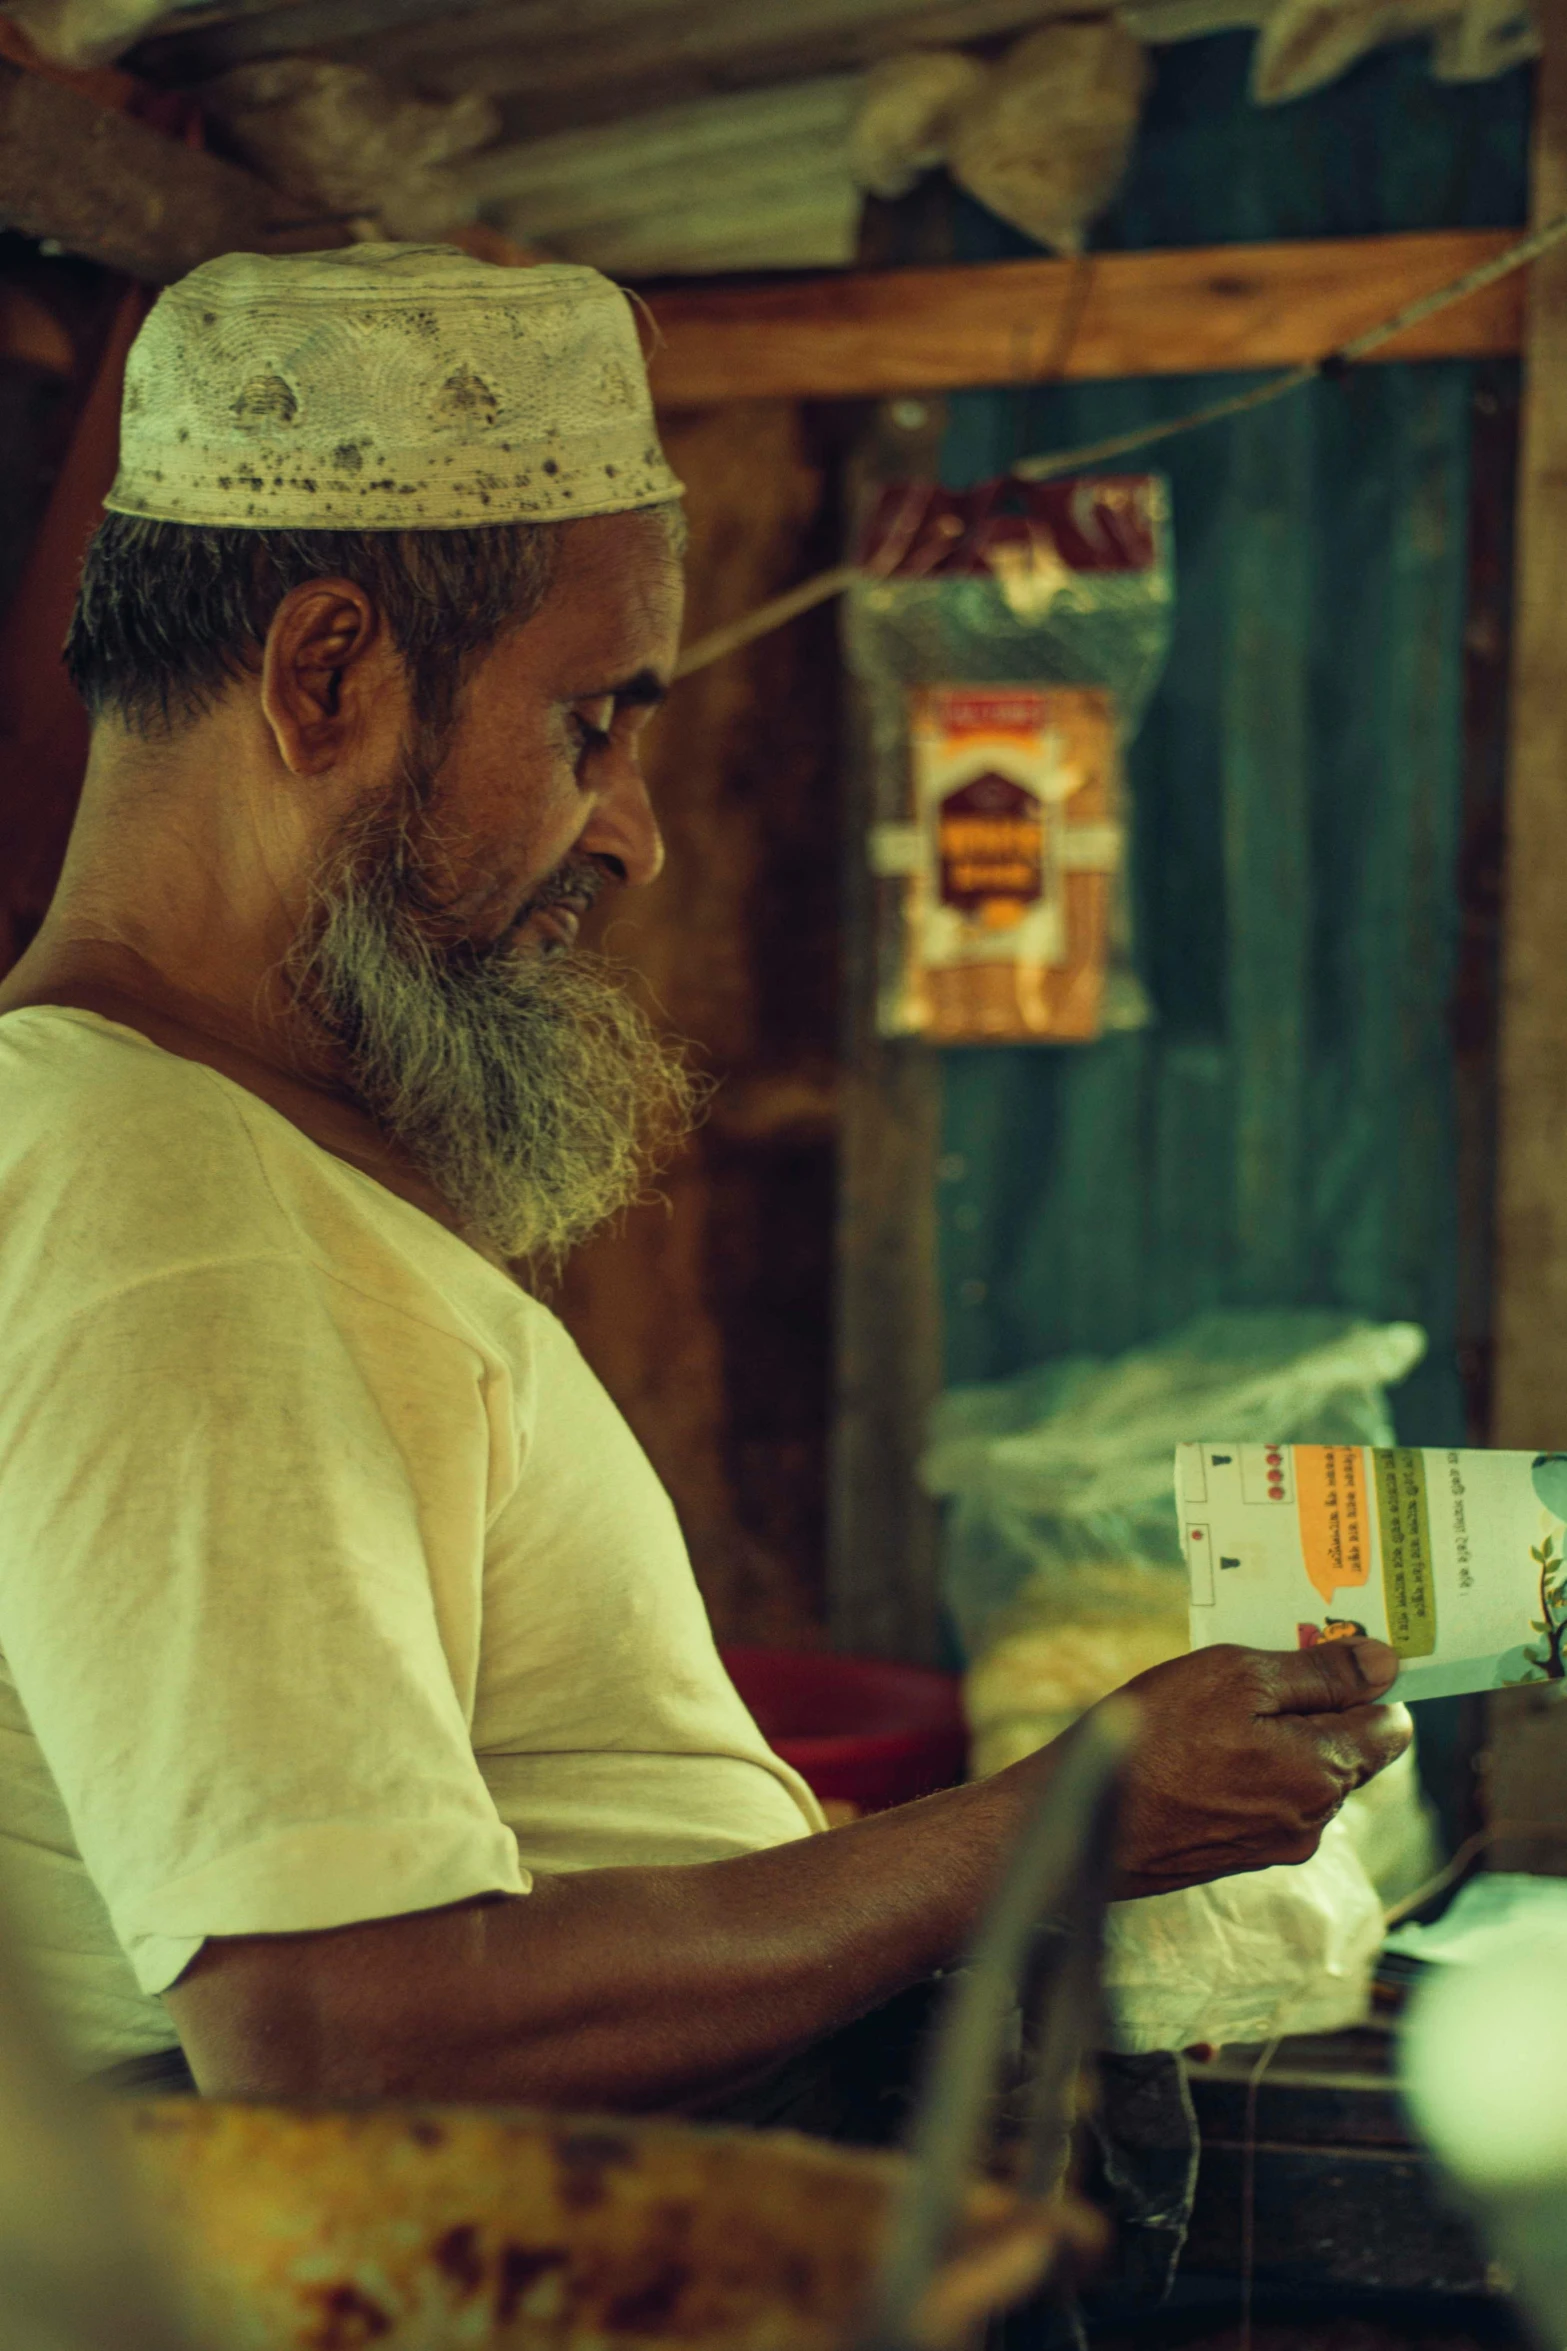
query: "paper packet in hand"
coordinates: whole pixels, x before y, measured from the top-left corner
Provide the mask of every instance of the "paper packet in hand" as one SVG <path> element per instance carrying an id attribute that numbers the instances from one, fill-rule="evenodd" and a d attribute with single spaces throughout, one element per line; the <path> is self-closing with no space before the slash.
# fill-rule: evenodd
<path id="1" fill-rule="evenodd" d="M 1567 1455 L 1428 1448 L 1238 1444 L 1184 1443 L 1176 1452 L 1176 1496 L 1190 1584 L 1192 1646 L 1230 1641 L 1257 1648 L 1294 1649 L 1369 1634 L 1390 1644 L 1401 1658 L 1397 1696 L 1416 1699 L 1564 1679 L 1567 1664 Z"/>

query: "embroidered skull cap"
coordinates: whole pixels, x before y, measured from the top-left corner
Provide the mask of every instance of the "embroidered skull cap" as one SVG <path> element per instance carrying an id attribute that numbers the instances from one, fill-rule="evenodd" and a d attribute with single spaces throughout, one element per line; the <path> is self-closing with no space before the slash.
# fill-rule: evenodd
<path id="1" fill-rule="evenodd" d="M 567 263 L 507 269 L 440 245 L 370 244 L 295 256 L 231 253 L 202 265 L 161 294 L 133 343 L 126 367 L 119 473 L 105 505 L 115 513 L 193 524 L 263 528 L 439 529 L 623 512 L 668 501 L 682 491 L 660 449 L 635 317 L 627 296 L 597 270 Z"/>

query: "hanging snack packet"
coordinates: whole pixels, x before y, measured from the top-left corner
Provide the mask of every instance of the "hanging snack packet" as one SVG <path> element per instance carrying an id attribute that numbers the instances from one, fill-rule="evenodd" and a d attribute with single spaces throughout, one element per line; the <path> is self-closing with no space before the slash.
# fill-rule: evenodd
<path id="1" fill-rule="evenodd" d="M 863 538 L 863 576 L 847 598 L 847 652 L 869 708 L 873 812 L 867 851 L 878 881 L 879 1030 L 949 1043 L 1092 1040 L 1108 1028 L 1137 1026 L 1148 1014 L 1131 962 L 1122 754 L 1166 658 L 1172 594 L 1165 486 L 1156 476 L 1027 484 L 1000 481 L 960 495 L 923 483 L 884 491 Z"/>
<path id="2" fill-rule="evenodd" d="M 1564 1679 L 1567 1665 L 1567 1455 L 1429 1448 L 1189 1443 L 1176 1450 L 1176 1493 L 1189 1576 L 1192 1647 L 1224 1642 L 1274 1649 L 1306 1648 L 1368 1634 L 1391 1644 L 1401 1659 L 1397 1696 L 1414 1699 Z"/>
<path id="3" fill-rule="evenodd" d="M 1113 699 L 1101 688 L 1005 688 L 917 687 L 911 697 L 911 740 L 918 852 L 905 901 L 907 1000 L 897 1008 L 902 1026 L 945 1042 L 1036 1037 L 1086 1041 L 1100 1034 L 1110 947 L 1111 888 L 1123 859 L 1124 832 L 1117 818 L 1117 748 Z"/>

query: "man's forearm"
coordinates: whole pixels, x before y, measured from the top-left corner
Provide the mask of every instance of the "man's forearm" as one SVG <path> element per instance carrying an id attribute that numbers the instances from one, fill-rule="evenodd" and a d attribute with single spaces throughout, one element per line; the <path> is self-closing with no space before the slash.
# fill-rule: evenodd
<path id="1" fill-rule="evenodd" d="M 1029 1803 L 1043 1795 L 1056 1761 L 1049 1750 L 991 1782 L 959 1788 L 830 1833 L 713 1864 L 603 1870 L 539 1880 L 528 1897 L 490 1899 L 315 1935 L 212 1942 L 168 1999 L 201 2089 L 208 2095 L 449 2098 L 644 2108 L 692 2102 L 737 2084 L 960 1956 Z"/>
<path id="2" fill-rule="evenodd" d="M 202 2089 L 211 2095 L 470 2098 L 630 2109 L 688 2104 L 736 2085 L 962 1955 L 1028 1810 L 1045 1797 L 1059 1758 L 1049 1747 L 995 1777 L 818 1837 L 713 1864 L 597 1871 L 545 1880 L 527 1898 L 495 1898 L 318 1933 L 212 1941 L 166 1998 Z M 1140 1896 L 1308 1856 L 1343 1796 L 1404 1748 L 1410 1731 L 1401 1709 L 1378 1704 L 1398 1661 L 1380 1644 L 1335 1644 L 1281 1657 L 1214 1646 L 1152 1670 L 1128 1686 L 1141 1723 L 1119 1820 L 1117 1893 Z"/>

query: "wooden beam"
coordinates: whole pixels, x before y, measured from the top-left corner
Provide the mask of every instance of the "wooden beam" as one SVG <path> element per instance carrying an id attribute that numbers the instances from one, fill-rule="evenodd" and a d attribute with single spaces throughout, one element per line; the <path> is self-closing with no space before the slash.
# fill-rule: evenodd
<path id="1" fill-rule="evenodd" d="M 1567 252 L 1559 247 L 1531 270 L 1519 493 L 1501 1010 L 1494 1443 L 1551 1450 L 1567 1446 L 1567 1372 L 1560 1335 L 1567 1326 L 1567 1174 L 1562 1153 L 1567 1127 L 1567 954 L 1563 946 L 1562 905 L 1567 882 L 1567 416 Z M 1542 12 L 1544 51 L 1537 86 L 1532 208 L 1542 221 L 1567 205 L 1567 0 L 1549 0 Z"/>
<path id="2" fill-rule="evenodd" d="M 1271 368 L 1315 358 L 1506 249 L 1516 231 L 1444 231 L 1392 236 L 1094 255 L 1082 261 L 1035 260 L 681 289 L 656 295 L 651 306 L 666 343 L 651 366 L 656 399 L 669 408 L 738 397 L 878 397 L 979 385 Z M 1521 348 L 1526 273 L 1521 271 L 1431 319 L 1375 354 L 1399 360 L 1510 355 Z"/>
<path id="3" fill-rule="evenodd" d="M 195 150 L 46 77 L 0 58 L 0 216 L 10 227 L 151 283 L 166 283 L 225 250 L 287 251 L 346 243 L 343 226 L 312 221 L 304 209 L 240 168 Z"/>
<path id="4" fill-rule="evenodd" d="M 75 348 L 67 329 L 51 309 L 26 287 L 0 281 L 0 360 L 23 365 L 49 376 L 69 378 L 75 370 Z"/>

